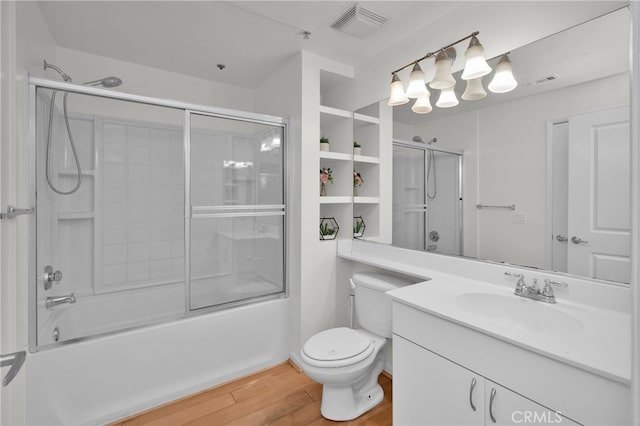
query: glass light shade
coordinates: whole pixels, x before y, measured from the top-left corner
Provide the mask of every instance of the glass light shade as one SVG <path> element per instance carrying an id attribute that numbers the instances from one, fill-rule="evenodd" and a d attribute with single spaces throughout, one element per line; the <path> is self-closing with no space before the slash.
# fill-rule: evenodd
<path id="1" fill-rule="evenodd" d="M 491 69 L 484 57 L 484 49 L 483 47 L 474 35 L 471 39 L 469 46 L 465 53 L 466 62 L 464 70 L 461 76 L 462 80 L 470 80 L 484 76 L 490 73 Z"/>
<path id="2" fill-rule="evenodd" d="M 409 100 L 406 96 L 402 82 L 394 72 L 393 76 L 390 89 L 390 95 L 388 103 L 389 106 L 396 106 L 405 104 L 409 102 Z"/>
<path id="3" fill-rule="evenodd" d="M 450 87 L 441 90 L 440 96 L 437 102 L 436 101 L 436 106 L 442 108 L 446 108 L 455 106 L 459 104 L 459 102 L 456 96 L 454 91 L 454 87 Z"/>
<path id="4" fill-rule="evenodd" d="M 430 94 L 426 95 L 428 96 L 417 98 L 414 104 L 411 108 L 413 112 L 420 114 L 425 114 L 431 112 L 433 108 L 430 102 Z"/>
<path id="5" fill-rule="evenodd" d="M 468 101 L 481 99 L 487 96 L 487 94 L 483 87 L 482 82 L 482 77 L 471 79 L 472 80 L 467 80 L 466 88 L 461 98 Z"/>
<path id="6" fill-rule="evenodd" d="M 512 65 L 507 55 L 505 53 L 501 58 L 495 69 L 495 74 L 492 80 L 488 86 L 488 88 L 491 92 L 498 93 L 506 93 L 516 88 L 518 84 L 512 73 Z"/>
<path id="7" fill-rule="evenodd" d="M 427 96 L 429 93 L 426 87 L 424 77 L 425 75 L 418 63 L 416 62 L 410 75 L 410 81 L 405 94 L 407 98 L 418 98 Z"/>
<path id="8" fill-rule="evenodd" d="M 455 85 L 456 81 L 452 74 L 452 60 L 445 54 L 442 52 L 436 56 L 435 67 L 435 73 L 433 78 L 429 84 L 429 87 L 436 89 L 443 89 L 451 87 Z"/>

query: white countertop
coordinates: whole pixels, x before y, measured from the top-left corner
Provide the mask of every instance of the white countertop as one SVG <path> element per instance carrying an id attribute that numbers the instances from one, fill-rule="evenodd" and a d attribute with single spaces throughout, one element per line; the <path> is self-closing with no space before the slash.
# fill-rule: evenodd
<path id="1" fill-rule="evenodd" d="M 574 366 L 628 385 L 631 373 L 630 314 L 572 302 L 565 299 L 553 304 L 527 299 L 514 295 L 512 288 L 445 274 L 439 274 L 431 280 L 388 292 L 395 301 L 499 339 Z M 510 312 L 502 312 L 501 306 L 513 308 Z M 487 300 L 497 303 L 486 305 L 482 304 Z"/>

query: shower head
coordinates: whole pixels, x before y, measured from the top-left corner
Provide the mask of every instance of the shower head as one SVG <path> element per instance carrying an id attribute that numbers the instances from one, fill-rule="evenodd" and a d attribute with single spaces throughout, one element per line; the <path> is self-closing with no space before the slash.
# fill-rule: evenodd
<path id="1" fill-rule="evenodd" d="M 101 79 L 84 83 L 85 85 L 94 86 L 100 86 L 100 85 L 106 88 L 111 88 L 119 86 L 123 83 L 121 79 L 117 77 L 113 76 L 109 76 Z"/>
<path id="2" fill-rule="evenodd" d="M 429 145 L 437 142 L 437 138 L 436 137 L 432 138 L 429 142 L 428 140 L 427 144 L 429 144 Z"/>
<path id="3" fill-rule="evenodd" d="M 61 69 L 55 65 L 47 63 L 46 59 L 44 62 L 43 67 L 45 71 L 50 68 L 57 72 L 63 79 L 66 82 L 71 82 L 72 80 L 70 76 L 68 75 Z"/>
<path id="4" fill-rule="evenodd" d="M 420 136 L 415 136 L 411 139 L 415 142 L 424 143 L 424 142 Z"/>

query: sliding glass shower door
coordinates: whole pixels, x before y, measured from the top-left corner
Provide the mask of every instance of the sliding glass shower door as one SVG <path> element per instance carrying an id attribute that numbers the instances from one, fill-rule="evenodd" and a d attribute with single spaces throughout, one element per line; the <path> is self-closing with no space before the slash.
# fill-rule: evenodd
<path id="1" fill-rule="evenodd" d="M 282 292 L 284 281 L 284 197 L 283 186 L 284 168 L 282 148 L 283 128 L 252 122 L 238 121 L 192 113 L 190 119 L 190 216 L 190 288 L 189 305 L 191 310 L 237 302 L 246 299 Z"/>
<path id="2" fill-rule="evenodd" d="M 405 248 L 451 254 L 462 254 L 461 166 L 461 154 L 433 147 L 425 143 L 393 141 L 393 244 Z"/>

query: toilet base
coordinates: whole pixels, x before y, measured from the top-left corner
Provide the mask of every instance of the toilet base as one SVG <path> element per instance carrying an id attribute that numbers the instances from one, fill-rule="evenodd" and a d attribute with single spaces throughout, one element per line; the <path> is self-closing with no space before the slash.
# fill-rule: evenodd
<path id="1" fill-rule="evenodd" d="M 325 385 L 323 387 L 321 410 L 322 416 L 330 420 L 339 421 L 353 420 L 382 402 L 384 395 L 383 390 L 378 383 L 367 391 L 356 394 L 352 387 L 337 387 Z"/>

